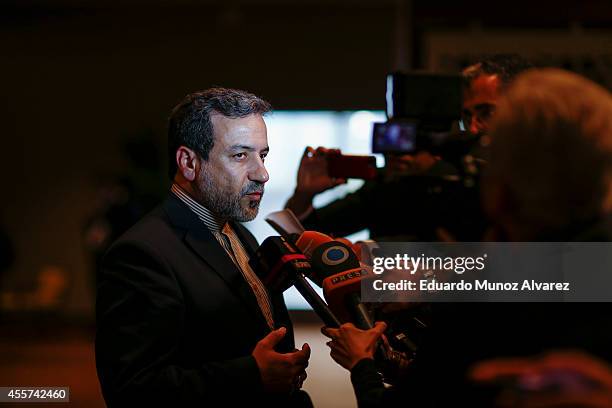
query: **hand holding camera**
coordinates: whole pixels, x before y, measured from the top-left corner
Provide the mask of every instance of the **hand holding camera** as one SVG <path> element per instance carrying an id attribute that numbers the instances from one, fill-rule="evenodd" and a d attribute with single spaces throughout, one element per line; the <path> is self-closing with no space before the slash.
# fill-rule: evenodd
<path id="1" fill-rule="evenodd" d="M 328 162 L 329 155 L 341 155 L 340 149 L 328 149 L 320 146 L 316 150 L 309 145 L 305 150 L 301 160 L 298 175 L 297 184 L 295 193 L 301 195 L 311 198 L 315 195 L 341 184 L 347 183 L 345 178 L 336 178 L 329 175 Z"/>

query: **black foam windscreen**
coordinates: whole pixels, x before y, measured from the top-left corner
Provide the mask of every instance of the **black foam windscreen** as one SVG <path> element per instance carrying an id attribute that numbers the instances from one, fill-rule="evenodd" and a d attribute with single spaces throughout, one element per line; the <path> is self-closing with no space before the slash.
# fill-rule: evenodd
<path id="1" fill-rule="evenodd" d="M 250 261 L 251 266 L 269 290 L 277 292 L 284 292 L 289 286 L 294 286 L 328 327 L 338 327 L 341 323 L 326 304 L 307 281 L 305 276 L 310 274 L 311 266 L 306 257 L 295 245 L 289 242 L 283 237 L 267 237 L 257 251 L 255 256 Z"/>
<path id="2" fill-rule="evenodd" d="M 293 245 L 287 242 L 284 238 L 277 236 L 273 236 L 265 239 L 256 252 L 255 257 L 251 258 L 250 265 L 267 288 L 273 291 L 278 291 L 283 292 L 293 284 L 293 276 L 295 272 L 300 272 L 307 276 L 310 275 L 311 265 L 303 254 Z"/>

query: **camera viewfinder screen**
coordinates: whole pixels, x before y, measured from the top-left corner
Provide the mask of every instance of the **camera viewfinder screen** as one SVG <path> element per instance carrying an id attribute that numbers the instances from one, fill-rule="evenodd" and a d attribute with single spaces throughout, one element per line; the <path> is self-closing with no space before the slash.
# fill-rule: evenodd
<path id="1" fill-rule="evenodd" d="M 372 149 L 373 153 L 398 152 L 410 153 L 416 151 L 416 124 L 408 122 L 388 122 L 386 123 L 374 123 L 374 130 Z"/>

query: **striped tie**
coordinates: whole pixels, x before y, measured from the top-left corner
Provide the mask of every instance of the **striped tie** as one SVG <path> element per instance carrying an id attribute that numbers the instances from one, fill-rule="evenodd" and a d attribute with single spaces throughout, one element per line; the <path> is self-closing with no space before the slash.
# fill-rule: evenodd
<path id="1" fill-rule="evenodd" d="M 229 224 L 230 223 L 226 223 L 221 232 L 228 239 L 223 241 L 229 242 L 230 248 L 225 248 L 229 253 L 233 255 L 233 260 L 241 271 L 244 277 L 249 284 L 255 295 L 258 303 L 263 314 L 270 329 L 274 330 L 274 324 L 271 305 L 268 294 L 260 279 L 256 275 L 249 264 L 249 258 L 242 244 Z"/>

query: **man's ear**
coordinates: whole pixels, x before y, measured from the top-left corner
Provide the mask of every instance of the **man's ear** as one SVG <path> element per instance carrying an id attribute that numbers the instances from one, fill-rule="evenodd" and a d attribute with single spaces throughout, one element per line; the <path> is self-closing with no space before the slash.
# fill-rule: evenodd
<path id="1" fill-rule="evenodd" d="M 199 160 L 199 156 L 196 152 L 191 149 L 184 146 L 180 146 L 177 150 L 175 155 L 178 171 L 181 176 L 188 181 L 193 182 L 196 178 L 197 173 L 199 170 L 200 163 Z"/>

